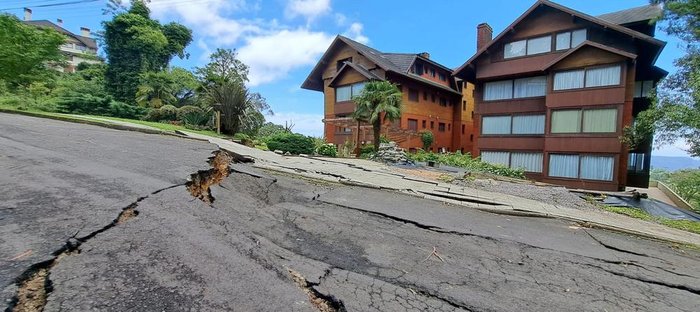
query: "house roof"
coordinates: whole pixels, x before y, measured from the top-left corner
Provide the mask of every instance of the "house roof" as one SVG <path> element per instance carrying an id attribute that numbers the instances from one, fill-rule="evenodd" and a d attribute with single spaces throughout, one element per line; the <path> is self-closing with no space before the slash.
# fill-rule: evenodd
<path id="1" fill-rule="evenodd" d="M 632 59 L 636 59 L 637 55 L 618 49 L 587 40 L 580 44 L 576 47 L 564 53 L 554 60 L 541 68 L 542 71 L 546 70 L 565 59 L 572 54 L 577 52 L 585 47 L 591 47 L 606 51 L 612 53 L 620 55 Z"/>
<path id="2" fill-rule="evenodd" d="M 97 50 L 97 44 L 95 39 L 78 35 L 69 31 L 62 27 L 48 20 L 37 20 L 35 21 L 23 21 L 24 23 L 40 27 L 45 27 L 52 28 L 63 34 L 73 38 L 80 42 L 89 48 Z"/>
<path id="3" fill-rule="evenodd" d="M 597 16 L 597 18 L 602 19 L 615 24 L 622 25 L 652 20 L 661 16 L 663 12 L 661 5 L 655 4 L 651 4 L 628 9 L 604 14 Z"/>
<path id="4" fill-rule="evenodd" d="M 304 82 L 301 87 L 307 89 L 319 91 L 323 91 L 323 84 L 321 78 L 323 68 L 327 65 L 331 56 L 330 52 L 337 43 L 341 41 L 357 51 L 379 67 L 387 72 L 397 73 L 402 76 L 446 90 L 455 93 L 459 94 L 459 92 L 451 88 L 410 73 L 410 68 L 417 59 L 421 59 L 451 72 L 451 69 L 445 66 L 414 53 L 385 53 L 370 47 L 344 36 L 338 35 L 316 65 Z M 356 70 L 370 79 L 377 79 L 378 77 L 367 69 L 356 64 L 346 62 L 339 72 L 343 71 L 348 66 Z M 367 76 L 369 73 L 377 78 L 371 78 Z"/>
<path id="5" fill-rule="evenodd" d="M 592 16 L 547 0 L 538 0 L 525 12 L 506 28 L 495 38 L 482 48 L 461 66 L 454 70 L 453 74 L 458 75 L 469 65 L 514 28 L 518 24 L 535 10 L 542 6 L 547 6 L 599 25 L 603 27 L 617 31 L 647 42 L 654 45 L 661 47 L 665 46 L 665 42 L 639 32 L 597 17 Z"/>
<path id="6" fill-rule="evenodd" d="M 371 72 L 362 65 L 346 61 L 342 67 L 338 71 L 334 78 L 330 81 L 329 85 L 334 86 L 335 80 L 339 78 L 344 71 L 351 69 L 353 69 L 368 79 L 373 80 L 384 80 L 378 76 Z"/>

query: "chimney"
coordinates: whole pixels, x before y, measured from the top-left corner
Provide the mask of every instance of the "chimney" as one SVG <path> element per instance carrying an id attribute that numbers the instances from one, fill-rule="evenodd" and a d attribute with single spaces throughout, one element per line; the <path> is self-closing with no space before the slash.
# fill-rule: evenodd
<path id="1" fill-rule="evenodd" d="M 32 17 L 32 10 L 30 8 L 26 8 L 25 6 L 24 11 L 24 21 L 31 21 Z"/>
<path id="2" fill-rule="evenodd" d="M 85 27 L 82 27 L 80 28 L 81 32 L 81 36 L 86 37 L 90 37 L 90 29 Z"/>
<path id="3" fill-rule="evenodd" d="M 63 20 L 59 18 L 55 21 L 57 21 L 57 25 L 60 27 L 63 27 Z"/>
<path id="4" fill-rule="evenodd" d="M 427 52 L 422 52 L 417 55 L 423 58 L 428 59 L 430 58 L 430 54 Z"/>
<path id="5" fill-rule="evenodd" d="M 487 23 L 482 23 L 477 26 L 477 51 L 481 50 L 481 49 L 487 45 L 492 41 L 493 31 L 489 24 Z"/>

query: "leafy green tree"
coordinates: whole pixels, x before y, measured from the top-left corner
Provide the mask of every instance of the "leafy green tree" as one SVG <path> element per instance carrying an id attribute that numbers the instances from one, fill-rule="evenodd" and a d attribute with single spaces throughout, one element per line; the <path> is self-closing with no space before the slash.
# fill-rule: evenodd
<path id="1" fill-rule="evenodd" d="M 220 110 L 222 115 L 221 119 L 222 129 L 223 132 L 232 134 L 240 132 L 243 125 L 248 125 L 252 122 L 251 119 L 257 119 L 262 111 L 270 109 L 263 97 L 256 93 L 250 93 L 248 89 L 241 83 L 237 81 L 224 81 L 205 88 L 205 99 L 210 106 L 216 107 Z"/>
<path id="2" fill-rule="evenodd" d="M 136 102 L 143 107 L 159 108 L 165 105 L 171 105 L 176 102 L 177 98 L 173 95 L 174 91 L 174 82 L 170 74 L 164 70 L 160 72 L 148 72 L 141 75 L 140 83 L 136 95 Z"/>
<path id="3" fill-rule="evenodd" d="M 242 83 L 248 82 L 249 67 L 237 58 L 237 53 L 235 50 L 218 48 L 210 57 L 210 62 L 205 66 L 200 68 L 196 68 L 195 72 L 203 85 L 208 86 L 215 84 L 219 84 L 228 81 L 236 81 Z"/>
<path id="4" fill-rule="evenodd" d="M 283 133 L 287 132 L 284 126 L 275 124 L 271 122 L 267 122 L 263 124 L 263 125 L 258 131 L 257 135 L 262 138 L 271 136 L 276 134 Z"/>
<path id="5" fill-rule="evenodd" d="M 664 80 L 660 86 L 650 109 L 639 114 L 636 123 L 631 127 L 625 129 L 624 142 L 633 147 L 640 143 L 644 137 L 648 137 L 655 130 L 657 144 L 668 144 L 683 138 L 690 146 L 689 153 L 694 156 L 700 156 L 700 0 L 655 0 L 651 2 L 664 3 L 664 13 L 660 20 L 666 23 L 665 31 L 669 34 L 677 37 L 685 42 L 685 55 L 674 61 L 678 71 Z"/>
<path id="6" fill-rule="evenodd" d="M 188 56 L 184 51 L 185 47 L 192 41 L 192 32 L 184 26 L 176 23 L 162 25 L 157 21 L 150 18 L 150 12 L 143 0 L 132 0 L 131 6 L 129 10 L 115 15 L 112 20 L 103 22 L 104 30 L 103 36 L 108 63 L 106 78 L 108 90 L 115 98 L 124 101 L 133 101 L 139 85 L 141 74 L 165 70 L 173 56 L 184 58 Z"/>
<path id="7" fill-rule="evenodd" d="M 188 105 L 196 105 L 198 101 L 196 92 L 199 87 L 199 82 L 193 73 L 183 68 L 178 67 L 174 67 L 168 72 L 173 82 L 173 95 L 176 99 L 175 106 L 180 107 Z"/>
<path id="8" fill-rule="evenodd" d="M 429 130 L 425 130 L 420 133 L 420 137 L 423 145 L 423 150 L 428 151 L 430 150 L 430 148 L 434 142 L 434 137 L 433 133 Z"/>
<path id="9" fill-rule="evenodd" d="M 54 65 L 60 65 L 65 59 L 58 47 L 65 42 L 66 38 L 55 30 L 47 28 L 41 28 L 24 24 L 13 15 L 5 14 L 0 14 L 0 80 L 4 80 L 11 88 L 20 85 L 27 85 L 34 81 L 42 80 L 47 76 L 56 73 L 50 67 Z"/>
<path id="10" fill-rule="evenodd" d="M 696 209 L 700 210 L 700 170 L 696 169 L 685 169 L 676 171 L 670 174 L 668 181 L 672 188 L 677 192 L 679 196 L 685 199 Z"/>
<path id="11" fill-rule="evenodd" d="M 387 81 L 371 81 L 366 83 L 361 93 L 352 100 L 356 103 L 356 108 L 352 115 L 354 119 L 372 124 L 373 130 L 373 143 L 376 151 L 380 145 L 381 127 L 384 121 L 393 121 L 397 120 L 401 117 L 402 95 L 398 88 L 393 84 Z"/>

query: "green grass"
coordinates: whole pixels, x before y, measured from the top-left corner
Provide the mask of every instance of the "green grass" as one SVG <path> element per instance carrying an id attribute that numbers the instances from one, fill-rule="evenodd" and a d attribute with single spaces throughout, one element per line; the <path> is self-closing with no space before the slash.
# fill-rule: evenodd
<path id="1" fill-rule="evenodd" d="M 600 205 L 601 209 L 611 212 L 626 215 L 635 218 L 647 221 L 658 223 L 669 227 L 686 231 L 698 234 L 700 234 L 700 222 L 687 220 L 673 220 L 665 218 L 651 216 L 643 210 L 635 208 L 623 207 L 616 207 L 604 205 Z"/>
<path id="2" fill-rule="evenodd" d="M 88 117 L 95 117 L 103 119 L 110 120 L 120 121 L 143 125 L 153 127 L 161 130 L 168 131 L 175 131 L 177 130 L 190 132 L 214 137 L 225 138 L 229 137 L 223 134 L 218 134 L 214 131 L 208 130 L 199 130 L 189 129 L 183 126 L 166 123 L 155 122 L 139 120 L 128 119 L 115 117 L 95 116 L 85 116 Z"/>

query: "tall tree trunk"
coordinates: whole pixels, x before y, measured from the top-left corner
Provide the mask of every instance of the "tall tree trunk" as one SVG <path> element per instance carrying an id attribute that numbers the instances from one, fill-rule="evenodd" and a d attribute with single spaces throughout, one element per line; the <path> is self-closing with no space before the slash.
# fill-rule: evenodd
<path id="1" fill-rule="evenodd" d="M 373 124 L 374 145 L 374 147 L 376 153 L 379 149 L 380 141 L 381 132 L 380 134 L 381 128 L 381 122 L 380 118 L 377 118 L 377 119 Z"/>

